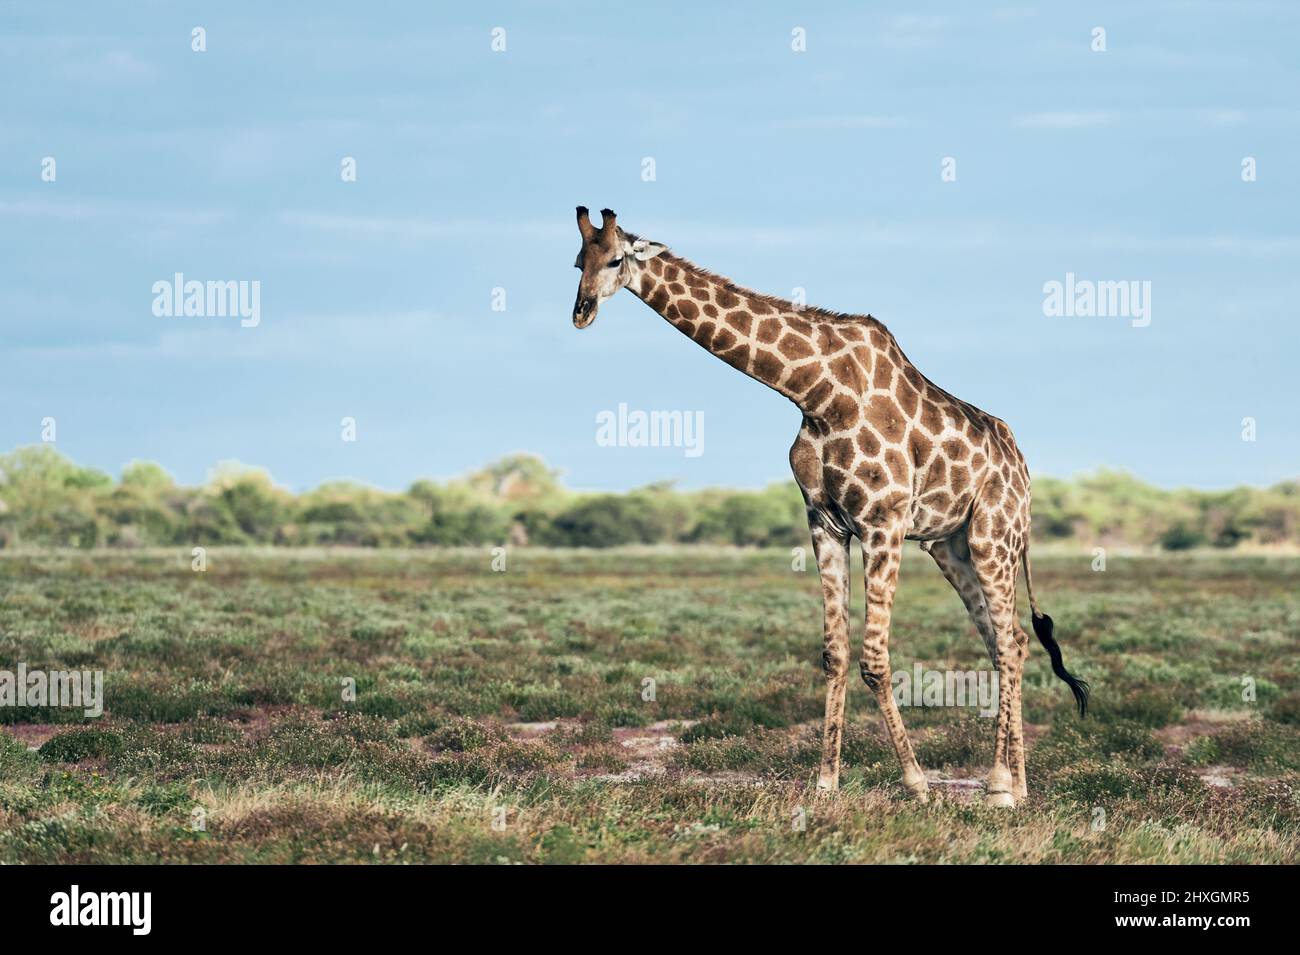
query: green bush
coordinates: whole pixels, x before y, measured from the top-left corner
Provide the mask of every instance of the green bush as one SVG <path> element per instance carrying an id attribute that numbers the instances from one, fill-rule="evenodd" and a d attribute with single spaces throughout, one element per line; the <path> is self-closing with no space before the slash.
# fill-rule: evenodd
<path id="1" fill-rule="evenodd" d="M 652 505 L 629 496 L 609 494 L 586 498 L 559 512 L 552 520 L 547 542 L 563 546 L 602 548 L 637 543 L 654 543 L 667 539 L 663 523 Z"/>
<path id="2" fill-rule="evenodd" d="M 420 479 L 398 494 L 351 482 L 330 482 L 296 496 L 274 484 L 267 472 L 228 461 L 219 465 L 204 487 L 181 487 L 156 463 L 133 461 L 117 481 L 97 470 L 77 466 L 46 444 L 0 454 L 0 547 L 38 546 L 71 548 L 218 545 L 478 546 L 520 544 L 603 548 L 623 545 L 694 542 L 740 546 L 804 546 L 809 542 L 803 500 L 793 480 L 756 490 L 711 489 L 683 492 L 664 482 L 622 493 L 576 495 L 562 487 L 555 472 L 534 456 L 512 455 L 458 480 L 441 483 Z M 1248 541 L 1263 544 L 1300 543 L 1300 482 L 1285 482 L 1266 489 L 1241 488 L 1225 491 L 1161 490 L 1120 472 L 1102 470 L 1070 482 L 1046 477 L 1035 480 L 1033 533 L 1040 539 L 1107 541 L 1179 551 L 1202 546 L 1229 548 Z"/>
<path id="3" fill-rule="evenodd" d="M 117 755 L 123 748 L 123 741 L 120 735 L 114 732 L 95 729 L 78 729 L 58 734 L 44 743 L 37 752 L 43 760 L 61 762 L 75 762 L 92 758 L 105 758 Z"/>
<path id="4" fill-rule="evenodd" d="M 1206 544 L 1206 538 L 1204 534 L 1182 522 L 1178 522 L 1161 533 L 1157 539 L 1162 548 L 1173 551 L 1189 549 Z"/>

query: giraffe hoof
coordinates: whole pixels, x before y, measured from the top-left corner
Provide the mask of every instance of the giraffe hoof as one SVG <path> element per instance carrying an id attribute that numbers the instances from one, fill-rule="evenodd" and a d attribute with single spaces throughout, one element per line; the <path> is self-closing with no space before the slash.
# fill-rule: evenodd
<path id="1" fill-rule="evenodd" d="M 903 782 L 904 787 L 913 798 L 924 805 L 930 801 L 928 784 L 923 777 L 919 782 Z"/>
<path id="2" fill-rule="evenodd" d="M 1013 808 L 1015 805 L 1015 799 L 1011 792 L 1006 791 L 986 792 L 985 801 L 987 805 L 1002 808 Z"/>

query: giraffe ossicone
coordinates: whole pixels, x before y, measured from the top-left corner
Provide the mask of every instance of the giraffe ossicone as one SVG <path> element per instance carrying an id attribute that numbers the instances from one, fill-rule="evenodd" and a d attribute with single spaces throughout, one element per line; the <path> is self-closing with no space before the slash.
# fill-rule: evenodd
<path id="1" fill-rule="evenodd" d="M 1081 715 L 1087 710 L 1088 685 L 1065 670 L 1050 618 L 1040 612 L 1033 594 L 1029 565 L 1030 479 L 1024 460 L 1006 423 L 937 387 L 908 360 L 889 331 L 875 318 L 810 307 L 745 289 L 619 227 L 612 210 L 603 209 L 600 229 L 594 226 L 585 207 L 577 208 L 582 245 L 575 264 L 582 272 L 572 315 L 576 328 L 589 327 L 603 302 L 625 287 L 683 333 L 723 361 L 792 400 L 804 417 L 788 457 L 805 502 L 825 602 L 822 664 L 828 682 L 819 789 L 837 789 L 849 662 L 849 545 L 856 536 L 863 551 L 867 614 L 858 670 L 875 696 L 902 769 L 903 785 L 918 798 L 927 799 L 928 783 L 918 764 L 893 695 L 888 647 L 892 606 L 904 539 L 918 540 L 960 596 L 999 674 L 994 760 L 985 797 L 992 805 L 1009 806 L 1027 795 L 1020 681 L 1029 640 L 1016 615 L 1016 580 L 1023 565 L 1036 635 L 1049 653 L 1054 673 L 1070 686 Z"/>

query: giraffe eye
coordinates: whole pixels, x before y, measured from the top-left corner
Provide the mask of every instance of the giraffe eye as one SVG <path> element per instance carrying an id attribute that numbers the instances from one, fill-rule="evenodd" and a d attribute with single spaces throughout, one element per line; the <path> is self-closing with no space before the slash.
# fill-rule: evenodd
<path id="1" fill-rule="evenodd" d="M 615 268 L 621 265 L 622 261 L 623 261 L 622 257 L 618 257 L 610 262 L 608 266 L 610 268 Z"/>

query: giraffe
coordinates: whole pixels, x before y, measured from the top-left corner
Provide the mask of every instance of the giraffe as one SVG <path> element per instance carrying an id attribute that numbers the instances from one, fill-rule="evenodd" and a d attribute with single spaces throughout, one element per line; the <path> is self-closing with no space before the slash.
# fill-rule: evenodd
<path id="1" fill-rule="evenodd" d="M 867 612 L 859 665 L 861 677 L 875 697 L 902 770 L 902 784 L 917 799 L 928 802 L 928 784 L 914 754 L 893 694 L 888 647 L 892 606 L 904 539 L 917 540 L 959 595 L 997 671 L 998 695 L 994 757 L 984 797 L 992 805 L 1009 807 L 1027 796 L 1021 705 L 1021 676 L 1029 640 L 1016 614 L 1017 574 L 1023 565 L 1035 634 L 1048 652 L 1054 673 L 1070 687 L 1081 716 L 1087 711 L 1088 685 L 1065 669 L 1050 617 L 1040 611 L 1033 593 L 1029 562 L 1030 482 L 1027 466 L 1006 423 L 940 389 L 915 369 L 885 326 L 874 318 L 802 306 L 745 289 L 619 227 L 614 212 L 603 209 L 600 229 L 594 226 L 585 207 L 577 208 L 582 245 L 574 266 L 582 270 L 572 320 L 580 330 L 594 322 L 600 304 L 625 287 L 683 333 L 728 364 L 784 395 L 804 416 L 788 458 L 804 499 L 824 603 L 822 667 L 828 684 L 818 790 L 838 789 L 849 658 L 850 543 L 856 536 L 862 549 Z"/>

